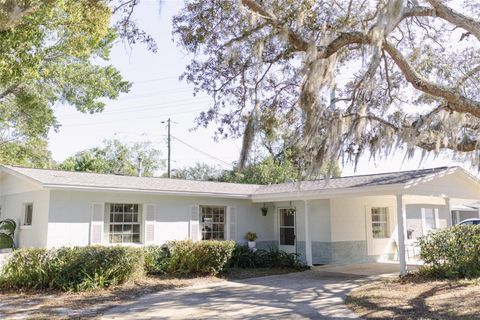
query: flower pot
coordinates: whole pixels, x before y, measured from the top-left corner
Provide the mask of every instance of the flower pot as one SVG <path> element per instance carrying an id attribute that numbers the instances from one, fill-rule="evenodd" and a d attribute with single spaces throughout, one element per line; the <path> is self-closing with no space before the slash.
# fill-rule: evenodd
<path id="1" fill-rule="evenodd" d="M 268 212 L 268 208 L 267 207 L 263 207 L 261 208 L 262 216 L 266 216 Z"/>
<path id="2" fill-rule="evenodd" d="M 256 247 L 256 241 L 248 241 L 248 246 L 251 250 L 252 249 Z"/>

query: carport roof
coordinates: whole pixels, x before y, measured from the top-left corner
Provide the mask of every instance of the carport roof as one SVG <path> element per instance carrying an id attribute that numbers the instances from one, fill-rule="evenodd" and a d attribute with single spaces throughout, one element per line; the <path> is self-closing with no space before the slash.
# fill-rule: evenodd
<path id="1" fill-rule="evenodd" d="M 422 180 L 427 177 L 451 170 L 456 171 L 459 167 L 443 167 L 366 175 L 362 175 L 316 180 L 267 185 L 260 185 L 187 180 L 145 177 L 137 177 L 120 175 L 91 173 L 29 168 L 12 166 L 2 166 L 2 171 L 25 178 L 43 187 L 53 188 L 120 190 L 147 192 L 193 194 L 209 194 L 242 197 L 260 197 L 277 194 L 283 194 L 303 192 L 317 192 L 333 190 L 355 190 L 356 188 L 377 187 L 393 185 L 402 185 Z"/>
<path id="2" fill-rule="evenodd" d="M 458 167 L 438 167 L 436 168 L 415 170 L 365 175 L 349 176 L 336 178 L 332 178 L 327 180 L 323 179 L 307 181 L 286 183 L 259 187 L 255 192 L 256 195 L 276 193 L 282 193 L 304 191 L 316 191 L 336 189 L 343 189 L 364 187 L 381 186 L 403 184 L 435 174 L 441 173 L 450 169 L 455 169 Z"/>

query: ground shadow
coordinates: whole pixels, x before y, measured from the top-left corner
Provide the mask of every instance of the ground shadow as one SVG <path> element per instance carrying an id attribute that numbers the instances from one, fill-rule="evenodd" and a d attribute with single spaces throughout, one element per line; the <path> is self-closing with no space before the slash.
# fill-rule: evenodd
<path id="1" fill-rule="evenodd" d="M 460 291 L 469 287 L 464 283 L 441 282 L 429 280 L 412 279 L 404 281 L 384 281 L 381 283 L 369 285 L 349 295 L 346 300 L 347 305 L 360 313 L 364 319 L 462 319 L 480 319 L 480 315 L 477 307 L 470 309 L 466 308 L 462 309 L 460 313 L 455 313 L 454 309 L 458 310 L 459 306 L 462 302 Z M 403 297 L 397 293 L 402 290 L 402 286 L 408 286 L 415 289 L 415 286 L 420 286 L 424 289 L 411 290 L 412 294 L 406 293 Z M 479 305 L 473 299 L 480 301 L 478 294 L 474 296 L 470 294 L 465 293 L 465 297 L 471 305 Z M 383 292 L 384 296 L 379 297 Z M 451 308 L 455 305 L 457 308 Z"/>

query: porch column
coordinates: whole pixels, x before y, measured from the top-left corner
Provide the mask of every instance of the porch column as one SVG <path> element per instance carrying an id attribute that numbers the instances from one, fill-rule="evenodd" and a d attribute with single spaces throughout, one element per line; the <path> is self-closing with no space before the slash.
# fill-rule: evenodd
<path id="1" fill-rule="evenodd" d="M 308 200 L 304 200 L 304 204 L 305 224 L 305 247 L 306 263 L 308 266 L 312 266 L 312 253 L 311 242 L 309 232 L 309 202 Z"/>
<path id="2" fill-rule="evenodd" d="M 445 203 L 447 211 L 447 227 L 453 226 L 451 206 L 450 203 L 450 198 L 448 197 L 445 198 Z"/>
<path id="3" fill-rule="evenodd" d="M 400 276 L 406 275 L 407 271 L 406 259 L 405 244 L 405 216 L 406 216 L 404 203 L 403 202 L 403 195 L 401 194 L 396 195 L 397 205 L 397 220 L 398 242 L 398 256 L 400 267 Z"/>

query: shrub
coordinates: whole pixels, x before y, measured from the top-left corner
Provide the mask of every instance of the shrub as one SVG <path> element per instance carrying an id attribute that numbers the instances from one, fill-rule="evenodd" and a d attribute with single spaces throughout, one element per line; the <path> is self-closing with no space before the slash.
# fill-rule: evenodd
<path id="1" fill-rule="evenodd" d="M 82 247 L 51 249 L 22 249 L 14 251 L 11 258 L 6 262 L 0 277 L 0 285 L 9 288 L 20 288 L 43 289 L 49 288 L 67 291 L 79 291 L 97 288 L 102 288 L 123 283 L 128 280 L 135 279 L 143 273 L 143 254 L 142 249 L 125 247 L 109 247 L 93 246 L 91 247 Z"/>
<path id="2" fill-rule="evenodd" d="M 261 260 L 260 259 L 260 264 L 264 267 L 292 268 L 303 267 L 303 264 L 298 261 L 298 255 L 293 253 L 288 253 L 277 248 L 272 247 L 267 250 L 263 250 L 259 256 Z"/>
<path id="3" fill-rule="evenodd" d="M 236 268 L 295 268 L 300 269 L 306 266 L 298 260 L 298 255 L 293 253 L 289 253 L 279 250 L 278 248 L 272 247 L 266 250 L 258 250 L 254 251 L 243 245 L 236 245 L 229 263 L 229 267 Z"/>
<path id="4" fill-rule="evenodd" d="M 236 245 L 234 249 L 231 257 L 228 264 L 229 268 L 255 268 L 258 263 L 257 252 L 261 250 L 254 251 L 248 248 L 248 246 L 242 245 Z"/>
<path id="5" fill-rule="evenodd" d="M 165 246 L 157 246 L 153 245 L 151 246 L 144 247 L 144 251 L 145 271 L 148 274 L 153 275 L 157 275 L 164 274 L 168 271 L 170 254 L 168 248 Z"/>
<path id="6" fill-rule="evenodd" d="M 168 269 L 170 272 L 184 274 L 204 274 L 215 275 L 221 272 L 231 257 L 235 246 L 235 241 L 215 241 L 213 240 L 194 242 L 190 240 L 186 240 L 182 241 L 173 241 L 166 243 L 170 251 L 170 256 Z"/>
<path id="7" fill-rule="evenodd" d="M 480 276 L 480 226 L 472 225 L 467 226 L 463 225 L 439 230 L 419 239 L 420 257 L 426 265 L 420 269 L 420 274 L 437 277 L 458 278 L 471 278 Z"/>

